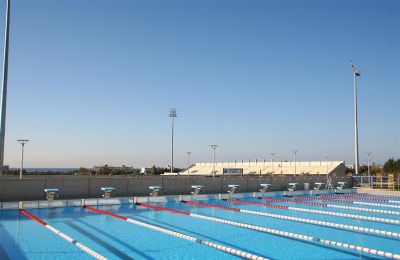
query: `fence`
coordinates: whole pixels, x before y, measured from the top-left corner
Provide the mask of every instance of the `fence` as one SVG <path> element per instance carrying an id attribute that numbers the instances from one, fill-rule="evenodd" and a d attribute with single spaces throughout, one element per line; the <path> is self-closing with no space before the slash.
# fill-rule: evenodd
<path id="1" fill-rule="evenodd" d="M 289 182 L 296 182 L 300 184 L 298 188 L 303 190 L 305 182 L 309 184 L 311 189 L 315 182 L 326 182 L 326 176 L 322 175 L 318 176 L 223 176 L 214 177 L 198 176 L 138 176 L 130 177 L 114 176 L 110 177 L 98 176 L 47 176 L 27 177 L 23 179 L 11 178 L 0 178 L 0 201 L 40 200 L 45 198 L 44 188 L 58 188 L 60 191 L 60 199 L 67 199 L 90 198 L 100 198 L 102 194 L 101 187 L 110 186 L 115 188 L 117 197 L 140 196 L 145 196 L 149 194 L 149 186 L 162 186 L 164 195 L 177 195 L 190 194 L 191 190 L 191 185 L 201 185 L 205 187 L 205 193 L 212 194 L 226 193 L 228 189 L 228 184 L 239 184 L 241 187 L 241 192 L 255 192 L 259 190 L 262 183 L 268 183 L 272 184 L 271 191 L 279 191 L 286 190 Z M 351 188 L 351 179 L 346 176 L 332 177 L 333 185 L 340 181 L 348 182 Z"/>

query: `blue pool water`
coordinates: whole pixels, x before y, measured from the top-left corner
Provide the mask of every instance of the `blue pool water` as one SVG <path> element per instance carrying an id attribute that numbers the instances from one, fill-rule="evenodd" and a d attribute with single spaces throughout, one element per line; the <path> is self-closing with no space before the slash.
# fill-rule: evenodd
<path id="1" fill-rule="evenodd" d="M 27 211 L 109 259 L 233 259 L 237 257 L 206 246 L 135 225 L 122 220 L 90 211 L 81 207 L 62 207 L 64 208 L 31 209 Z M 163 211 L 149 209 L 131 204 L 97 206 L 96 208 L 152 224 L 216 243 L 272 259 L 375 259 L 379 256 L 344 249 L 340 249 L 311 242 L 306 242 L 219 223 Z M 0 259 L 92 259 L 89 255 L 82 251 L 16 210 L 2 210 L 0 214 Z M 213 208 L 193 206 L 178 202 L 159 202 L 150 204 L 164 207 L 266 227 L 380 250 L 400 254 L 400 238 L 395 238 L 355 232 L 320 226 Z M 201 201 L 211 204 L 277 214 L 319 220 L 396 232 L 400 232 L 400 225 L 383 223 L 281 209 L 237 204 L 216 200 Z M 243 200 L 279 205 L 386 218 L 400 220 L 400 216 L 341 209 L 311 206 L 280 202 L 267 202 L 254 198 L 248 198 Z M 382 209 L 400 212 L 400 209 L 393 209 L 362 205 L 349 204 L 348 206 L 363 208 Z M 344 205 L 339 203 L 322 201 L 321 203 Z"/>

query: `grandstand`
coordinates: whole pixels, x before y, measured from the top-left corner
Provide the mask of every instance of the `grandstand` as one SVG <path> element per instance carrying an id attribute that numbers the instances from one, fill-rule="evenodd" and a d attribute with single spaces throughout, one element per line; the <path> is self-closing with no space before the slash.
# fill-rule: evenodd
<path id="1" fill-rule="evenodd" d="M 244 175 L 248 174 L 261 175 L 294 175 L 295 171 L 299 175 L 324 175 L 329 174 L 335 176 L 346 175 L 346 167 L 344 161 L 333 161 L 295 162 L 272 162 L 241 162 L 230 162 L 216 163 L 215 166 L 216 175 Z M 195 163 L 189 167 L 189 175 L 212 175 L 214 163 Z M 186 169 L 178 174 L 184 175 L 188 175 L 188 170 Z"/>

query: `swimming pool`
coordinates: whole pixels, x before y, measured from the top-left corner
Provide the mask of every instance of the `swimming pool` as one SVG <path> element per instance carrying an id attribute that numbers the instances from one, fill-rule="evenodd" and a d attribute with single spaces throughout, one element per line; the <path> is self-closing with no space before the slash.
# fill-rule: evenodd
<path id="1" fill-rule="evenodd" d="M 400 258 L 400 197 L 362 194 L 324 195 L 317 196 L 300 194 L 293 197 L 285 197 L 279 193 L 263 194 L 248 194 L 183 196 L 171 196 L 150 198 L 146 197 L 124 200 L 122 204 L 112 205 L 99 205 L 99 200 L 86 200 L 87 207 L 78 206 L 80 201 L 69 202 L 77 206 L 46 208 L 27 207 L 26 213 L 13 209 L 0 211 L 0 259 L 90 259 L 94 256 L 115 259 L 230 259 L 241 257 L 257 259 L 319 259 L 394 258 Z M 113 204 L 112 200 L 106 202 Z"/>

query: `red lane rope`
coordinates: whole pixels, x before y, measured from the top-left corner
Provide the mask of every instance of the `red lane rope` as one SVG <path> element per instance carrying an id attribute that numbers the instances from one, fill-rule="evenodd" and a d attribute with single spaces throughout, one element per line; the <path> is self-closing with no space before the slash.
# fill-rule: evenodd
<path id="1" fill-rule="evenodd" d="M 228 199 L 223 199 L 223 201 L 226 201 L 230 203 L 242 204 L 251 205 L 267 207 L 271 208 L 288 209 L 290 208 L 288 206 L 276 205 L 263 203 L 248 201 L 244 201 Z"/>
<path id="2" fill-rule="evenodd" d="M 35 216 L 22 209 L 20 209 L 20 212 L 33 220 L 40 224 L 44 226 L 45 226 L 49 225 L 45 222 L 41 220 Z"/>
<path id="3" fill-rule="evenodd" d="M 346 194 L 342 195 L 337 195 L 336 197 L 352 198 L 356 198 L 359 199 L 363 198 L 365 199 L 369 198 L 382 199 L 389 199 L 400 200 L 400 197 L 398 196 L 389 196 L 370 194 Z M 322 194 L 319 196 L 332 196 L 330 195 Z"/>
<path id="4" fill-rule="evenodd" d="M 284 202 L 289 203 L 299 204 L 315 206 L 323 207 L 327 207 L 327 204 L 311 202 L 298 201 L 294 200 L 289 200 L 274 198 L 263 198 L 259 197 L 258 199 L 260 199 L 264 201 Z"/>
<path id="5" fill-rule="evenodd" d="M 216 205 L 212 204 L 208 204 L 204 203 L 189 201 L 182 201 L 180 202 L 185 203 L 189 205 L 193 205 L 203 207 L 208 207 L 227 210 L 238 212 L 240 212 L 240 209 L 236 208 L 229 207 Z"/>
<path id="6" fill-rule="evenodd" d="M 145 203 L 135 203 L 136 205 L 149 208 L 155 210 L 166 211 L 183 215 L 185 215 L 189 216 L 190 214 L 190 213 L 178 210 L 167 208 L 156 206 Z"/>
<path id="7" fill-rule="evenodd" d="M 316 197 L 297 196 L 293 196 L 293 198 L 295 198 L 305 200 L 326 200 L 329 198 L 334 199 L 331 201 L 335 201 L 347 203 L 352 203 L 353 200 L 364 200 L 369 201 L 367 200 L 374 201 L 385 202 L 389 202 L 389 200 L 374 198 L 358 197 L 352 197 L 354 196 L 347 197 L 331 195 L 325 195 L 321 197 L 321 195 Z M 336 198 L 348 199 L 349 202 L 344 202 L 347 200 L 337 200 Z"/>
<path id="8" fill-rule="evenodd" d="M 82 206 L 86 209 L 99 213 L 110 216 L 120 219 L 124 220 L 128 220 L 128 218 L 118 215 L 105 211 L 91 207 L 92 206 Z"/>
<path id="9" fill-rule="evenodd" d="M 325 195 L 324 198 L 319 197 L 315 197 L 309 198 L 311 197 L 297 196 L 293 196 L 293 198 L 303 199 L 308 200 L 306 199 L 311 200 L 315 200 L 324 201 L 335 202 L 344 203 L 353 204 L 353 201 L 349 200 L 339 200 L 331 198 L 329 197 L 328 199 Z"/>

